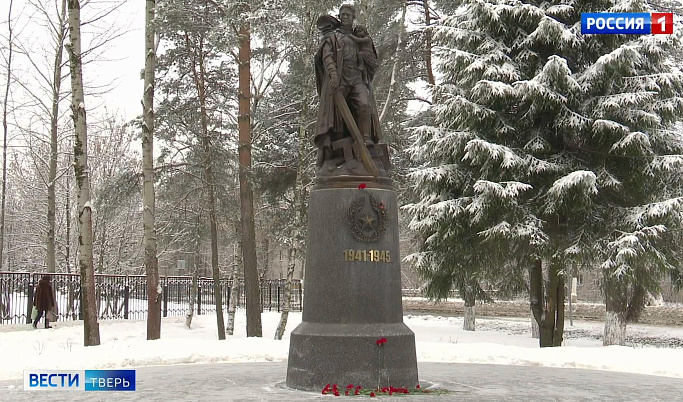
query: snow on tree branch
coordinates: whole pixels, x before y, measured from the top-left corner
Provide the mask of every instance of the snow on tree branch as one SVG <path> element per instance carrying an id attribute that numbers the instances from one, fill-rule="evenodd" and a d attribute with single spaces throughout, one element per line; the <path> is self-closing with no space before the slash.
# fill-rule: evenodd
<path id="1" fill-rule="evenodd" d="M 555 181 L 547 193 L 546 212 L 553 213 L 557 211 L 562 205 L 571 204 L 576 204 L 580 200 L 588 200 L 594 195 L 598 194 L 596 175 L 592 171 L 579 170 L 570 173 L 563 177 Z"/>
<path id="2" fill-rule="evenodd" d="M 468 142 L 465 148 L 465 154 L 462 160 L 464 161 L 468 161 L 473 165 L 483 165 L 492 160 L 500 163 L 500 168 L 513 168 L 522 165 L 523 161 L 516 153 L 506 146 L 490 143 L 483 140 L 475 139 Z"/>

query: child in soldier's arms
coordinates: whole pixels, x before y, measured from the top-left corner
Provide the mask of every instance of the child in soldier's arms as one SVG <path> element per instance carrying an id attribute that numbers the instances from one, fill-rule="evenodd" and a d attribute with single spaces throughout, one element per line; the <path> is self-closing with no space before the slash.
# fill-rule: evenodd
<path id="1" fill-rule="evenodd" d="M 372 40 L 369 36 L 366 27 L 362 25 L 356 25 L 353 32 L 353 35 L 348 36 L 355 41 L 359 46 L 359 51 L 372 51 Z"/>
<path id="2" fill-rule="evenodd" d="M 376 63 L 376 59 L 373 42 L 369 35 L 367 30 L 364 25 L 356 25 L 353 32 L 353 35 L 348 36 L 355 41 L 359 46 L 359 53 L 362 57 L 366 65 L 371 68 L 374 68 Z"/>

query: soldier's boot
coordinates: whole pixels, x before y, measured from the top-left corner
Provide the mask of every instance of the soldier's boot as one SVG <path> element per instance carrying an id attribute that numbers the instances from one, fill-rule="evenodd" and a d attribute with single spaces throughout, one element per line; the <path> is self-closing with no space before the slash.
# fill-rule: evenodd
<path id="1" fill-rule="evenodd" d="M 374 141 L 372 139 L 372 118 L 368 108 L 362 108 L 358 113 L 358 127 L 363 137 L 366 146 L 374 145 Z"/>

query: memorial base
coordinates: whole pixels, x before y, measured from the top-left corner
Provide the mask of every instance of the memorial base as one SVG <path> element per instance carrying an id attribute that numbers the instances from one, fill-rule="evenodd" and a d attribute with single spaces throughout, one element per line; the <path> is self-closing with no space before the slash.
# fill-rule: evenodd
<path id="1" fill-rule="evenodd" d="M 418 377 L 414 333 L 403 323 L 397 206 L 396 194 L 393 190 L 370 188 L 364 190 L 344 188 L 328 188 L 312 190 L 309 205 L 309 236 L 304 281 L 305 291 L 302 323 L 291 333 L 286 385 L 292 388 L 311 391 L 320 391 L 328 384 L 338 384 L 341 388 L 351 384 L 368 389 L 390 386 L 413 388 L 418 382 Z"/>

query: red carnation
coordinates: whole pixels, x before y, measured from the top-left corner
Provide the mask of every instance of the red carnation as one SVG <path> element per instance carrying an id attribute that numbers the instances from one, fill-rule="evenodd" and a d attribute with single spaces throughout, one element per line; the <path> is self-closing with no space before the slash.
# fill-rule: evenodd
<path id="1" fill-rule="evenodd" d="M 381 338 L 377 340 L 376 343 L 378 346 L 382 346 L 383 344 L 387 343 L 387 339 L 385 338 Z"/>
<path id="2" fill-rule="evenodd" d="M 418 385 L 417 383 L 416 389 L 420 389 L 421 388 L 419 383 Z"/>
<path id="3" fill-rule="evenodd" d="M 367 187 L 366 183 L 362 183 L 357 187 L 360 189 L 365 189 Z"/>
<path id="4" fill-rule="evenodd" d="M 323 390 L 322 389 L 322 394 L 325 395 L 329 393 L 330 391 L 330 384 L 327 384 Z"/>
<path id="5" fill-rule="evenodd" d="M 370 395 L 370 397 L 375 397 L 376 396 L 374 392 L 371 392 Z"/>
<path id="6" fill-rule="evenodd" d="M 361 388 L 362 388 L 360 385 L 356 387 L 355 392 L 355 393 L 353 394 L 358 395 Z"/>
<path id="7" fill-rule="evenodd" d="M 353 384 L 349 384 L 346 388 L 350 390 L 351 389 L 355 386 Z"/>

